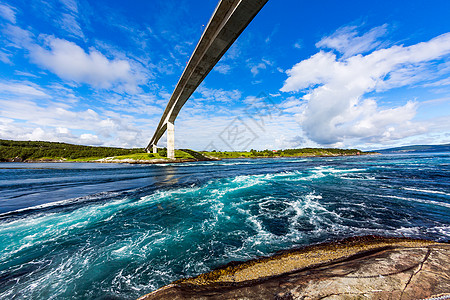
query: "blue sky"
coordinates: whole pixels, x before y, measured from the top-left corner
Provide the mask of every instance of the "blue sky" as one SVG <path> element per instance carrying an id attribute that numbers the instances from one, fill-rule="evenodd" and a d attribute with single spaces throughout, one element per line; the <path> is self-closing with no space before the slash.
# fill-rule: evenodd
<path id="1" fill-rule="evenodd" d="M 270 0 L 207 77 L 182 110 L 175 123 L 176 147 L 203 150 L 279 149 L 317 146 L 370 149 L 413 144 L 450 143 L 450 1 L 328 1 Z M 81 144 L 127 147 L 145 147 L 150 139 L 171 94 L 217 3 L 213 0 L 138 0 L 134 1 L 104 0 L 0 0 L 0 138 L 19 140 L 46 140 Z M 164 136 L 159 145 L 165 146 Z"/>

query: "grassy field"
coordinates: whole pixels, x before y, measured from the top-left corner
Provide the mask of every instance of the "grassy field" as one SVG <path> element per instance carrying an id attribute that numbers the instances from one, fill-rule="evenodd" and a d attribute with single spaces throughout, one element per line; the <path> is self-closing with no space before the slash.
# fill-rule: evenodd
<path id="1" fill-rule="evenodd" d="M 167 159 L 167 157 L 162 155 L 159 153 L 154 153 L 156 154 L 150 153 L 134 153 L 136 154 L 123 155 L 119 156 L 115 156 L 112 158 L 119 160 L 125 159 L 142 160 L 163 159 Z M 175 150 L 175 158 L 178 159 L 192 159 L 195 158 L 191 155 L 181 150 Z"/>

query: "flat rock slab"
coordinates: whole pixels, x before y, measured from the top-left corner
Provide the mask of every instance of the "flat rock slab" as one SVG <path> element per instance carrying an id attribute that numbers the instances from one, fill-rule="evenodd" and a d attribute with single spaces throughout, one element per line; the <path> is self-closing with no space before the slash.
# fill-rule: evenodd
<path id="1" fill-rule="evenodd" d="M 233 263 L 208 273 L 194 277 L 177 281 L 140 298 L 140 300 L 161 299 L 424 299 L 429 298 L 450 299 L 450 244 L 419 240 L 373 237 L 358 237 L 344 240 L 336 243 L 323 244 L 282 252 L 270 257 L 262 258 L 242 263 Z"/>

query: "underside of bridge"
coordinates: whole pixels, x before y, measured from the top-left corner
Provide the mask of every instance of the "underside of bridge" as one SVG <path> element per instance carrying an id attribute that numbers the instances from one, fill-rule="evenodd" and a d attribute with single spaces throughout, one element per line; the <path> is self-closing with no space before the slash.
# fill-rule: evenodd
<path id="1" fill-rule="evenodd" d="M 217 6 L 190 59 L 169 101 L 153 136 L 150 142 L 146 148 L 147 152 L 157 152 L 156 144 L 167 130 L 167 158 L 175 158 L 175 150 L 174 123 L 177 116 L 183 106 L 195 90 L 251 21 L 264 6 L 268 0 L 221 0 Z"/>

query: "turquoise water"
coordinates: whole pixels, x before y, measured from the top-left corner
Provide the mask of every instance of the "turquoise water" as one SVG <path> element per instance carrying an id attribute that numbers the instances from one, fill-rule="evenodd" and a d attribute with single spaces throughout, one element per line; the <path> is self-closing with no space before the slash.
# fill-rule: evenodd
<path id="1" fill-rule="evenodd" d="M 133 299 L 182 277 L 196 275 L 232 261 L 239 261 L 272 254 L 279 250 L 357 235 L 372 234 L 426 238 L 443 241 L 450 241 L 450 154 L 421 154 L 326 158 L 247 159 L 179 164 L 144 165 L 90 164 L 36 164 L 0 163 L 0 299 Z"/>

